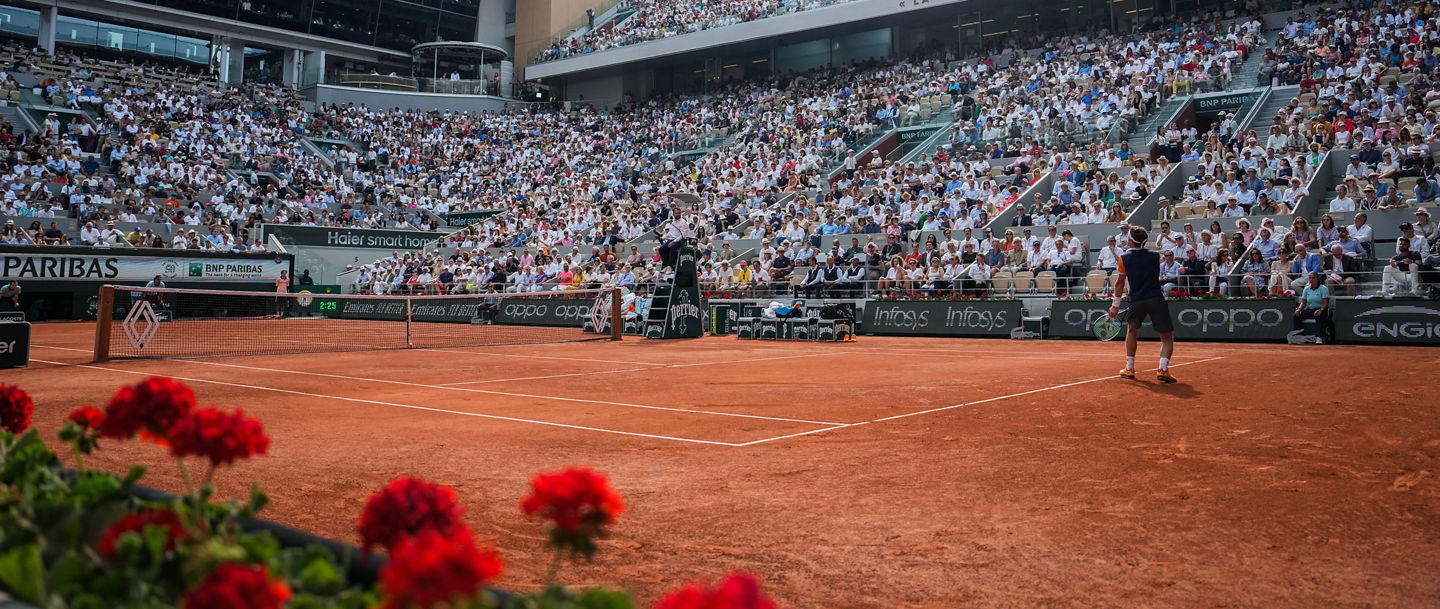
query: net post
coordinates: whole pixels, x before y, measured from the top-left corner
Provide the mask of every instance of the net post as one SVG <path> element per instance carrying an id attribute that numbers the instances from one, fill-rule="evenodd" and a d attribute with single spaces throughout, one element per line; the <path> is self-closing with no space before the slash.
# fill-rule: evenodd
<path id="1" fill-rule="evenodd" d="M 413 326 L 412 307 L 413 299 L 407 297 L 405 300 L 405 320 L 406 338 L 407 348 L 414 348 L 413 339 L 413 334 L 412 330 Z"/>
<path id="2" fill-rule="evenodd" d="M 611 289 L 611 310 L 610 314 L 612 330 L 612 339 L 618 341 L 623 339 L 623 335 L 624 321 L 622 315 L 622 291 L 619 287 Z"/>
<path id="3" fill-rule="evenodd" d="M 111 333 L 113 322 L 114 296 L 114 286 L 106 285 L 100 287 L 98 297 L 93 362 L 107 362 L 110 358 L 110 349 Z"/>

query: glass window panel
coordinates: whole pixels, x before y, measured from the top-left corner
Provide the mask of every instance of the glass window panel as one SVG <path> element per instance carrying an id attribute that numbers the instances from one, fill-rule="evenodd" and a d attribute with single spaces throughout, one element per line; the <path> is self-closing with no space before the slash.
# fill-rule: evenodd
<path id="1" fill-rule="evenodd" d="M 479 0 L 444 0 L 440 7 L 444 10 L 468 16 L 473 16 L 479 13 Z"/>
<path id="2" fill-rule="evenodd" d="M 472 18 L 468 19 L 445 14 L 440 23 L 439 36 L 447 41 L 473 41 L 475 36 L 476 20 Z"/>
<path id="3" fill-rule="evenodd" d="M 238 0 L 158 0 L 156 4 L 167 7 L 204 14 L 233 19 L 237 17 L 238 5 Z"/>
<path id="4" fill-rule="evenodd" d="M 57 20 L 56 42 L 75 45 L 92 46 L 97 45 L 97 24 L 93 21 L 64 16 L 59 16 Z"/>
<path id="5" fill-rule="evenodd" d="M 98 23 L 97 28 L 97 45 L 103 48 L 116 51 L 137 51 L 137 29 L 102 23 Z"/>
<path id="6" fill-rule="evenodd" d="M 27 36 L 38 36 L 39 11 L 5 6 L 0 6 L 0 31 Z"/>
<path id="7" fill-rule="evenodd" d="M 375 37 L 376 3 L 372 0 L 366 2 L 351 0 L 316 0 L 312 11 L 310 32 L 318 34 L 366 44 L 373 44 Z"/>
<path id="8" fill-rule="evenodd" d="M 139 29 L 137 33 L 137 50 L 141 53 L 156 56 L 169 58 L 175 56 L 177 40 L 175 36 L 157 33 Z"/>
<path id="9" fill-rule="evenodd" d="M 396 2 L 388 0 L 381 6 L 380 19 L 386 25 L 378 34 L 376 44 L 388 48 L 407 51 L 416 44 L 435 41 L 440 14 L 438 10 L 426 8 L 412 4 Z"/>
<path id="10" fill-rule="evenodd" d="M 247 22 L 267 25 L 289 29 L 298 29 L 303 30 L 307 15 L 311 13 L 312 5 L 311 0 L 241 0 L 239 7 L 240 19 Z"/>

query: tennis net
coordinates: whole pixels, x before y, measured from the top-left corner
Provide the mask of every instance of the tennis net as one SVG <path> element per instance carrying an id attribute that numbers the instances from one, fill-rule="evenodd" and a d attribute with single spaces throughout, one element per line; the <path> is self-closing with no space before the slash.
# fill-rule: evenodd
<path id="1" fill-rule="evenodd" d="M 615 289 L 520 293 L 426 296 L 289 293 L 104 286 L 100 294 L 94 357 L 97 362 L 115 358 L 198 357 L 396 349 L 535 344 L 621 338 L 613 323 L 620 300 Z"/>

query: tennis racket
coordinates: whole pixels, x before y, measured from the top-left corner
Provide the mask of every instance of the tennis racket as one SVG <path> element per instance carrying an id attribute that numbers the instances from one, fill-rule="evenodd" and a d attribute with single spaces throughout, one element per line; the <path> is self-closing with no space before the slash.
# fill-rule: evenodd
<path id="1" fill-rule="evenodd" d="M 1103 315 L 1092 323 L 1092 330 L 1097 339 L 1104 341 L 1110 341 L 1118 337 L 1122 332 L 1125 326 L 1126 316 L 1128 312 L 1128 308 L 1119 310 L 1117 316 L 1112 318 L 1108 315 Z"/>

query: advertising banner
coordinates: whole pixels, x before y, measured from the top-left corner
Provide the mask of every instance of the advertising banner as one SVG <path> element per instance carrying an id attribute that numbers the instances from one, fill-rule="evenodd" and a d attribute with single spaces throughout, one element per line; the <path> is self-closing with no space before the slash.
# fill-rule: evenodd
<path id="1" fill-rule="evenodd" d="M 970 336 L 1009 336 L 1011 330 L 1020 326 L 1023 308 L 1022 302 L 1015 300 L 980 300 L 976 301 L 866 301 L 859 331 L 867 334 L 890 335 Z"/>
<path id="2" fill-rule="evenodd" d="M 301 226 L 278 224 L 266 224 L 261 227 L 265 237 L 274 236 L 284 244 L 297 246 L 361 248 L 393 250 L 418 250 L 442 237 L 443 233 L 437 232 L 335 227 Z"/>
<path id="3" fill-rule="evenodd" d="M 1337 342 L 1358 343 L 1440 346 L 1440 302 L 1421 300 L 1381 299 L 1336 299 L 1335 304 L 1334 324 Z"/>
<path id="4" fill-rule="evenodd" d="M 60 281 L 148 281 L 157 275 L 166 280 L 236 282 L 264 282 L 277 280 L 282 270 L 289 270 L 289 260 L 277 261 L 270 259 L 204 258 L 91 254 L 41 253 L 9 253 L 0 254 L 0 279 L 25 281 L 29 280 Z"/>
<path id="5" fill-rule="evenodd" d="M 1176 340 L 1248 341 L 1255 342 L 1284 342 L 1291 329 L 1295 303 L 1287 299 L 1268 300 L 1169 300 L 1169 307 L 1174 323 Z M 1051 305 L 1049 336 L 1093 339 L 1092 323 L 1105 314 L 1109 306 L 1109 301 L 1078 301 L 1058 300 Z M 1159 338 L 1148 321 L 1141 328 L 1141 338 Z"/>
<path id="6" fill-rule="evenodd" d="M 591 298 L 524 298 L 476 295 L 411 300 L 409 315 L 414 322 L 447 323 L 479 323 L 567 327 L 582 327 L 592 310 L 595 300 Z M 406 317 L 406 301 L 399 299 L 351 298 L 316 295 L 313 300 L 305 299 L 298 303 L 305 312 L 327 317 L 388 321 L 404 321 Z"/>
<path id="7" fill-rule="evenodd" d="M 447 226 L 456 227 L 465 227 L 490 217 L 503 213 L 499 210 L 484 210 L 480 211 L 448 213 L 446 219 Z"/>
<path id="8" fill-rule="evenodd" d="M 0 323 L 0 368 L 6 368 L 28 366 L 31 326 L 28 322 L 5 321 Z"/>

